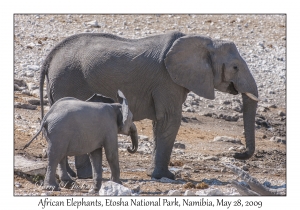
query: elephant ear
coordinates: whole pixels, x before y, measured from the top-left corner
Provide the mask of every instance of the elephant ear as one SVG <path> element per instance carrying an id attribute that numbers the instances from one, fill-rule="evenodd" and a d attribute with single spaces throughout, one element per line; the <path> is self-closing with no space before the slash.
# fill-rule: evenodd
<path id="1" fill-rule="evenodd" d="M 126 119 L 127 121 L 129 109 L 128 107 L 128 104 L 127 100 L 124 95 L 120 90 L 118 90 L 117 97 L 119 102 L 122 106 L 122 114 L 123 118 L 122 121 L 124 126 Z"/>
<path id="2" fill-rule="evenodd" d="M 200 96 L 204 97 L 208 99 L 215 99 L 214 91 L 214 87 L 213 82 L 214 78 L 210 56 L 210 52 L 213 48 L 213 44 L 211 39 L 207 37 L 201 36 L 185 36 L 176 40 L 173 44 L 166 56 L 164 61 L 168 72 L 175 83 L 179 85 L 184 87 Z"/>
<path id="3" fill-rule="evenodd" d="M 94 94 L 94 95 L 90 97 L 90 98 L 85 101 L 90 102 L 95 102 L 110 103 L 115 103 L 115 101 L 111 98 L 104 96 L 100 94 Z"/>

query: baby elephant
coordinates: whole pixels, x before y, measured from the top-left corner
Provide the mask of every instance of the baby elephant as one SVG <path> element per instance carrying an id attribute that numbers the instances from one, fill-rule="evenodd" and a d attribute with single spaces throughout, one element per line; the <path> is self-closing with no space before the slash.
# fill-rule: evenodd
<path id="1" fill-rule="evenodd" d="M 136 127 L 132 121 L 133 116 L 128 107 L 128 103 L 122 92 L 119 90 L 117 96 L 119 103 L 107 103 L 114 102 L 111 98 L 102 97 L 106 100 L 104 103 L 99 102 L 95 102 L 101 95 L 96 94 L 87 101 L 83 101 L 70 97 L 62 98 L 56 102 L 45 116 L 41 122 L 41 128 L 31 141 L 26 144 L 24 149 L 29 146 L 31 142 L 35 139 L 42 130 L 47 140 L 48 144 L 47 152 L 48 156 L 48 163 L 44 183 L 44 189 L 53 190 L 60 190 L 58 183 L 56 181 L 56 169 L 59 165 L 59 173 L 62 183 L 71 183 L 75 182 L 70 177 L 66 170 L 67 156 L 72 156 L 81 155 L 89 153 L 91 163 L 93 172 L 93 187 L 92 192 L 98 192 L 101 186 L 102 174 L 102 147 L 104 147 L 107 160 L 111 170 L 111 180 L 120 184 L 120 173 L 118 153 L 118 138 L 117 133 L 131 136 L 133 148 L 126 148 L 131 153 L 136 152 L 138 145 L 138 139 Z"/>

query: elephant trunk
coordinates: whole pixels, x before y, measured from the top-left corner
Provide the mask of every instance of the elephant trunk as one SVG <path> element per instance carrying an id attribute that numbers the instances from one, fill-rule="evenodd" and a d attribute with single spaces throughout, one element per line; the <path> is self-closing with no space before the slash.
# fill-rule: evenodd
<path id="1" fill-rule="evenodd" d="M 137 151 L 138 147 L 138 136 L 136 127 L 134 123 L 133 122 L 130 128 L 130 135 L 132 143 L 132 150 L 129 146 L 127 149 L 128 152 L 131 153 L 135 153 Z"/>
<path id="2" fill-rule="evenodd" d="M 245 160 L 250 158 L 254 153 L 255 149 L 255 118 L 257 105 L 257 101 L 247 96 L 247 94 L 243 93 L 242 92 L 243 104 L 243 113 L 244 127 L 246 143 L 246 151 L 242 153 L 236 153 L 233 158 Z"/>

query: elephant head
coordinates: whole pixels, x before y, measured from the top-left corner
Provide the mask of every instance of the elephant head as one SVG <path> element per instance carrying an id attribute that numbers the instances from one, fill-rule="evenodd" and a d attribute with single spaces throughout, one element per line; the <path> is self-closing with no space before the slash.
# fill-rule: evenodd
<path id="1" fill-rule="evenodd" d="M 243 114 L 246 145 L 246 151 L 243 153 L 237 153 L 233 156 L 238 159 L 248 159 L 254 154 L 255 148 L 255 117 L 258 98 L 257 86 L 253 77 L 246 63 L 240 55 L 234 43 L 221 40 L 213 40 L 208 37 L 192 35 L 194 36 L 185 36 L 180 38 L 175 41 L 166 56 L 165 61 L 166 68 L 174 82 L 203 97 L 210 99 L 215 99 L 214 89 L 236 95 L 237 93 L 242 93 L 243 103 Z"/>
<path id="2" fill-rule="evenodd" d="M 133 153 L 137 152 L 138 144 L 138 136 L 136 127 L 132 120 L 133 116 L 133 115 L 129 109 L 127 100 L 124 95 L 119 89 L 117 95 L 118 100 L 121 105 L 121 109 L 118 113 L 118 125 L 119 129 L 118 133 L 128 135 L 130 135 L 133 147 L 132 149 L 128 148 L 127 147 L 128 152 Z M 100 94 L 94 94 L 93 96 L 86 100 L 86 101 L 91 102 L 96 102 L 109 103 L 111 104 L 116 102 L 111 98 L 104 96 Z"/>
<path id="3" fill-rule="evenodd" d="M 122 120 L 118 120 L 119 129 L 119 133 L 121 134 L 130 135 L 132 142 L 133 147 L 131 150 L 128 146 L 127 151 L 131 153 L 135 153 L 137 151 L 138 145 L 138 139 L 137 130 L 135 125 L 133 122 L 133 115 L 129 109 L 127 100 L 123 94 L 119 89 L 117 95 L 118 100 L 121 105 L 121 116 Z"/>

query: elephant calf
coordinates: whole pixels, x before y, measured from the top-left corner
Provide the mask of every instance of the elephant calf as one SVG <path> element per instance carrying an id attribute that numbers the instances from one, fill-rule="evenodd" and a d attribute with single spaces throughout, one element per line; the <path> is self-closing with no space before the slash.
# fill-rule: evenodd
<path id="1" fill-rule="evenodd" d="M 93 174 L 93 179 L 94 183 L 92 191 L 97 193 L 101 187 L 102 173 L 102 147 L 104 147 L 107 160 L 110 166 L 111 172 L 111 180 L 121 184 L 118 153 L 118 133 L 131 136 L 133 149 L 127 148 L 130 153 L 136 152 L 138 145 L 138 140 L 136 128 L 132 120 L 133 115 L 128 107 L 128 103 L 122 92 L 119 90 L 117 96 L 119 103 L 95 102 L 95 98 L 100 96 L 96 94 L 87 101 L 83 101 L 70 97 L 66 97 L 59 100 L 52 106 L 41 122 L 41 127 L 37 134 L 25 145 L 24 149 L 30 145 L 30 144 L 39 134 L 43 130 L 48 143 L 48 160 L 47 170 L 44 182 L 44 189 L 51 190 L 60 190 L 58 183 L 56 181 L 55 175 L 57 166 L 59 166 L 59 173 L 63 186 L 74 182 L 67 172 L 67 156 L 72 156 L 81 155 L 89 153 L 89 157 L 91 162 Z M 109 101 L 113 99 L 102 97 Z"/>

